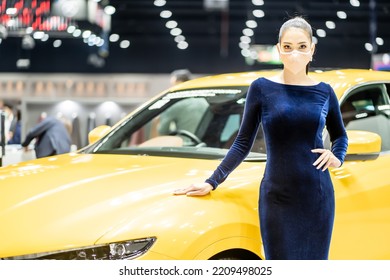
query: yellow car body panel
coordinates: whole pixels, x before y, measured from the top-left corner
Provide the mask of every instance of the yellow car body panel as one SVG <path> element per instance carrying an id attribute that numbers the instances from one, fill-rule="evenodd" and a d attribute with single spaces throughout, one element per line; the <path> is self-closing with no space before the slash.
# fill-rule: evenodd
<path id="1" fill-rule="evenodd" d="M 73 153 L 65 155 L 50 157 L 0 168 L 0 258 L 61 250 L 67 250 L 137 238 L 156 237 L 156 243 L 138 259 L 211 259 L 221 252 L 240 249 L 251 253 L 253 257 L 264 259 L 261 242 L 258 217 L 258 195 L 260 182 L 266 162 L 243 162 L 215 192 L 203 197 L 173 196 L 172 192 L 178 188 L 185 187 L 195 182 L 201 182 L 213 172 L 220 161 L 212 160 L 168 157 Z M 383 152 L 375 160 L 347 160 L 342 167 L 330 170 L 335 189 L 336 201 L 336 215 L 330 254 L 330 259 L 390 259 L 390 185 L 389 180 L 390 152 Z M 374 81 L 390 81 L 390 74 L 363 70 L 337 70 L 311 74 L 315 79 L 331 83 L 339 99 L 356 85 L 369 84 Z M 247 86 L 258 77 L 275 75 L 274 71 L 230 74 L 201 78 L 181 84 L 169 90 L 184 90 L 197 88 L 231 86 Z M 149 101 L 129 115 L 130 117 L 146 107 Z"/>
<path id="2" fill-rule="evenodd" d="M 390 154 L 388 153 L 379 157 L 375 160 L 368 160 L 364 162 L 346 161 L 342 168 L 334 169 L 331 172 L 335 190 L 336 202 L 336 214 L 330 254 L 330 258 L 335 259 L 390 259 L 390 189 L 388 181 L 390 162 Z"/>
<path id="3" fill-rule="evenodd" d="M 213 193 L 213 195 L 191 200 L 193 207 L 188 208 L 188 197 L 171 195 L 175 189 L 203 179 L 208 176 L 215 165 L 214 161 L 137 156 L 85 155 L 72 154 L 37 160 L 32 163 L 22 163 L 15 167 L 5 167 L 0 169 L 0 181 L 7 182 L 7 188 L 1 188 L 1 202 L 0 221 L 7 229 L 0 231 L 0 240 L 18 240 L 18 243 L 6 242 L 0 248 L 0 258 L 11 255 L 22 255 L 34 253 L 76 248 L 89 245 L 110 243 L 114 240 L 126 240 L 130 230 L 133 238 L 143 238 L 145 230 L 156 233 L 157 241 L 151 251 L 171 258 L 194 259 L 198 255 L 205 255 L 202 243 L 211 244 L 227 238 L 246 236 L 252 239 L 248 244 L 260 241 L 257 220 L 256 187 L 251 186 L 249 182 L 257 182 L 262 171 L 255 163 L 244 163 L 235 173 L 224 187 L 226 191 Z M 244 182 L 239 184 L 248 191 L 237 196 L 234 191 L 237 181 Z M 169 242 L 162 243 L 157 233 L 169 231 Z M 226 216 L 215 215 L 224 209 L 230 209 Z M 78 231 L 78 243 L 74 243 L 73 232 Z M 52 170 L 51 177 L 42 176 L 46 170 Z M 92 226 L 98 234 L 94 236 L 89 233 Z M 232 218 L 242 224 L 228 224 Z M 234 248 L 242 243 L 232 242 L 230 247 Z M 188 244 L 188 240 L 197 240 L 192 244 Z M 180 211 L 179 219 L 174 214 Z M 87 170 L 84 166 L 94 166 Z M 246 165 L 255 165 L 249 169 Z M 193 212 L 194 207 L 200 211 Z M 250 248 L 254 246 L 241 244 Z M 184 178 L 179 182 L 176 178 Z M 91 187 L 94 191 L 91 197 Z M 151 216 L 154 220 L 148 221 Z"/>
<path id="4" fill-rule="evenodd" d="M 359 154 L 363 149 L 365 153 L 375 153 L 375 151 L 377 151 L 381 149 L 381 138 L 380 136 L 376 134 L 368 133 L 365 131 L 347 131 L 348 139 L 349 137 L 347 153 L 350 154 Z"/>
<path id="5" fill-rule="evenodd" d="M 356 85 L 367 83 L 371 83 L 373 81 L 387 81 L 389 78 L 389 74 L 385 72 L 367 70 L 353 69 L 345 69 L 341 70 L 335 70 L 322 72 L 322 71 L 309 73 L 314 80 L 321 81 L 331 84 L 336 93 L 339 98 L 344 94 L 347 89 L 351 89 Z M 248 86 L 251 82 L 260 77 L 271 77 L 278 74 L 278 70 L 273 70 L 269 71 L 247 72 L 231 74 L 224 74 L 195 79 L 178 85 L 168 90 L 181 90 L 195 88 L 226 86 Z"/>

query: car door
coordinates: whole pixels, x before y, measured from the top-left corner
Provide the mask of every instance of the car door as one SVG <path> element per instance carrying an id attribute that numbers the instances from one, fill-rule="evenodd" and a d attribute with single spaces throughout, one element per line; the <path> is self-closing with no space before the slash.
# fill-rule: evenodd
<path id="1" fill-rule="evenodd" d="M 330 255 L 331 259 L 390 259 L 390 149 L 390 120 L 389 85 L 384 82 L 360 86 L 349 92 L 341 102 L 341 110 L 344 122 L 347 130 L 360 130 L 369 131 L 379 134 L 382 139 L 381 152 L 377 158 L 362 160 L 351 159 L 347 156 L 346 160 L 342 167 L 331 169 L 332 178 L 334 183 L 336 200 L 336 216 Z"/>

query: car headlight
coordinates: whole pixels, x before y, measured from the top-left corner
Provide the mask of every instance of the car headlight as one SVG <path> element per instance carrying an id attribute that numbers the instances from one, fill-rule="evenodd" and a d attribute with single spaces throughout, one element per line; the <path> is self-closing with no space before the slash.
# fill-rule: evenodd
<path id="1" fill-rule="evenodd" d="M 147 238 L 138 239 L 93 246 L 85 247 L 74 249 L 32 254 L 6 258 L 4 259 L 28 259 L 65 260 L 112 260 L 133 259 L 140 256 L 149 250 L 156 240 L 155 236 Z"/>

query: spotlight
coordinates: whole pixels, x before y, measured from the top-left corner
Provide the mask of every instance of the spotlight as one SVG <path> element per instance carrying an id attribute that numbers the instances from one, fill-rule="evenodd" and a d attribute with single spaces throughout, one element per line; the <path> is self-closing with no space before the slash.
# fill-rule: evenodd
<path id="1" fill-rule="evenodd" d="M 21 58 L 17 60 L 16 63 L 17 68 L 22 69 L 28 69 L 30 66 L 30 59 L 23 59 Z"/>
<path id="2" fill-rule="evenodd" d="M 4 25 L 0 24 L 0 38 L 2 39 L 6 39 L 8 37 L 8 33 L 7 29 Z"/>
<path id="3" fill-rule="evenodd" d="M 33 38 L 29 35 L 25 35 L 24 37 L 23 35 L 22 42 L 22 48 L 26 50 L 30 50 L 34 48 L 35 46 L 35 42 Z"/>

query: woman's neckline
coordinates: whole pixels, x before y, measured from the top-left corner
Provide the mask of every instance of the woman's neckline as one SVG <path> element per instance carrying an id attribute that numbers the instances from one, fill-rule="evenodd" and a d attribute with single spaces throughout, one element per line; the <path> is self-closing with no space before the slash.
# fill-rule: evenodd
<path id="1" fill-rule="evenodd" d="M 265 77 L 261 77 L 265 80 L 272 83 L 285 86 L 289 86 L 304 87 L 314 87 L 318 86 L 323 82 L 319 82 L 315 84 L 310 84 L 304 85 L 306 84 L 299 85 L 301 84 L 287 84 L 275 81 Z"/>

